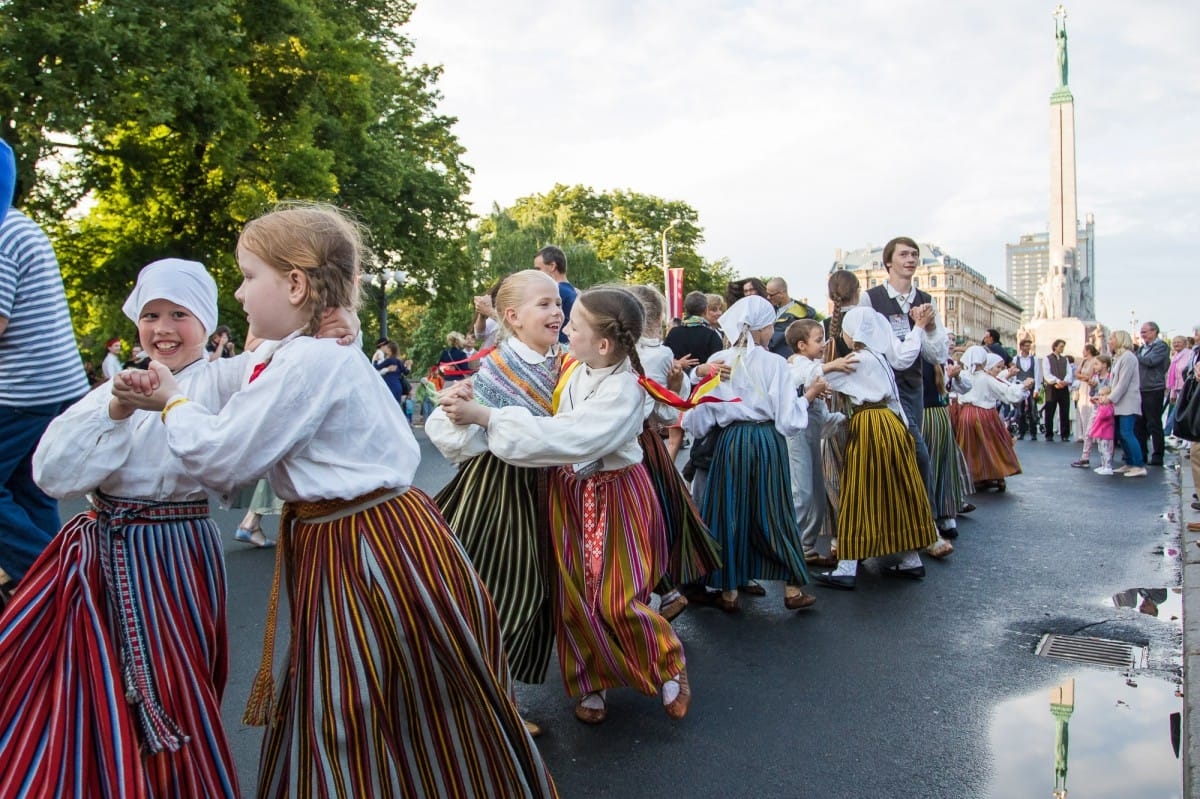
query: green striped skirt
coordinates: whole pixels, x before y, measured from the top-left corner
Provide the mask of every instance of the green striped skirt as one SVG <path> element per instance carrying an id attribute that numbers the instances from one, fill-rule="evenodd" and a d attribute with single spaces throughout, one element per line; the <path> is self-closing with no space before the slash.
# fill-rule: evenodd
<path id="1" fill-rule="evenodd" d="M 966 494 L 975 492 L 968 473 L 965 477 L 966 462 L 956 440 L 948 410 L 945 406 L 925 407 L 921 428 L 930 456 L 933 476 L 934 515 L 938 518 L 955 518 Z M 970 486 L 969 492 L 965 487 Z"/>

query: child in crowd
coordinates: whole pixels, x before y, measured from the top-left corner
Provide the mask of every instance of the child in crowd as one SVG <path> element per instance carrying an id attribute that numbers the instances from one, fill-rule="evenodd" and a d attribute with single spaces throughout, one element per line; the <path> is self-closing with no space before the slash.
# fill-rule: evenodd
<path id="1" fill-rule="evenodd" d="M 221 720 L 221 702 L 227 678 L 226 581 L 220 533 L 210 518 L 205 490 L 170 453 L 157 414 L 139 410 L 114 395 L 114 381 L 106 381 L 52 422 L 33 456 L 34 478 L 47 493 L 60 499 L 88 494 L 92 508 L 69 521 L 33 565 L 0 622 L 0 783 L 25 796 L 81 795 L 166 797 L 188 795 L 237 797 L 237 772 Z M 205 338 L 217 325 L 217 286 L 202 264 L 168 258 L 145 266 L 122 310 L 137 327 L 142 346 L 201 405 L 218 408 L 237 388 L 251 369 L 247 358 L 209 362 L 205 355 Z"/>
<path id="2" fill-rule="evenodd" d="M 459 424 L 477 424 L 487 429 L 488 449 L 506 461 L 527 466 L 557 466 L 551 477 L 551 521 L 557 567 L 555 594 L 559 663 L 568 695 L 580 697 L 574 711 L 583 723 L 601 723 L 607 716 L 606 689 L 628 685 L 648 695 L 661 688 L 663 705 L 670 718 L 681 719 L 689 709 L 691 694 L 686 672 L 683 647 L 668 621 L 648 607 L 650 592 L 662 577 L 667 557 L 662 515 L 637 437 L 643 428 L 645 393 L 636 379 L 642 368 L 635 348 L 643 330 L 643 311 L 637 299 L 625 289 L 604 287 L 579 293 L 566 328 L 572 358 L 555 390 L 554 416 L 545 419 L 520 406 L 490 408 L 452 392 L 441 399 L 448 417 Z"/>
<path id="3" fill-rule="evenodd" d="M 1094 364 L 1087 380 L 1089 395 L 1089 406 L 1094 414 L 1096 407 L 1095 399 L 1099 394 L 1101 389 L 1108 386 L 1112 361 L 1109 355 L 1097 355 L 1094 359 Z M 1091 450 L 1094 443 L 1090 434 L 1091 424 L 1090 419 L 1087 428 L 1083 430 L 1083 447 L 1080 459 L 1071 463 L 1071 467 L 1082 468 L 1087 468 L 1091 467 L 1090 458 Z M 1109 435 L 1109 441 L 1113 441 L 1113 435 Z"/>
<path id="4" fill-rule="evenodd" d="M 823 380 L 815 379 L 799 397 L 785 361 L 764 349 L 773 334 L 776 312 L 765 298 L 751 295 L 735 302 L 719 319 L 723 332 L 735 345 L 711 356 L 709 363 L 729 364 L 729 379 L 714 391 L 714 396 L 741 398 L 739 402 L 705 404 L 686 412 L 683 418 L 683 429 L 698 440 L 716 426 L 720 428 L 708 473 L 708 482 L 700 503 L 701 515 L 719 544 L 723 567 L 707 576 L 709 583 L 720 590 L 720 596 L 698 592 L 691 596 L 710 601 L 728 613 L 739 610 L 739 590 L 752 595 L 766 594 L 754 579 L 785 580 L 784 606 L 797 611 L 815 604 L 815 597 L 800 590 L 809 580 L 792 500 L 786 437 L 801 434 L 808 423 L 808 403 L 826 389 Z"/>
<path id="5" fill-rule="evenodd" d="M 1001 420 L 997 406 L 1001 402 L 1015 404 L 1020 402 L 1033 385 L 1031 377 L 1019 384 L 1010 383 L 998 376 L 1016 374 L 1017 366 L 1005 371 L 999 356 L 988 352 L 986 348 L 977 345 L 967 348 L 960 361 L 970 381 L 970 389 L 959 396 L 959 409 L 955 426 L 955 434 L 977 488 L 995 487 L 1003 491 L 1006 487 L 1005 477 L 1021 473 L 1021 467 L 1013 445 L 1012 435 Z"/>
<path id="6" fill-rule="evenodd" d="M 853 349 L 845 343 L 841 326 L 845 313 L 858 305 L 860 296 L 860 284 L 854 273 L 848 270 L 837 270 L 828 277 L 827 289 L 830 306 L 830 314 L 826 322 L 826 348 L 823 359 L 826 363 L 851 355 Z M 823 532 L 831 538 L 830 559 L 836 559 L 837 512 L 840 502 L 840 490 L 848 425 L 843 425 L 823 442 L 821 454 L 821 469 L 825 492 L 825 516 Z M 841 413 L 849 420 L 852 405 L 848 398 L 833 388 L 826 401 L 831 411 Z"/>
<path id="7" fill-rule="evenodd" d="M 654 485 L 663 516 L 669 554 L 666 574 L 656 590 L 661 596 L 660 613 L 671 621 L 686 608 L 688 601 L 676 586 L 694 583 L 721 566 L 719 552 L 675 464 L 669 446 L 665 447 L 659 430 L 666 429 L 683 434 L 679 424 L 680 412 L 671 406 L 657 401 L 647 394 L 644 410 L 646 422 L 639 440 L 643 448 L 644 462 Z M 657 289 L 640 284 L 628 288 L 642 304 L 646 326 L 636 348 L 646 378 L 680 395 L 687 396 L 690 392 L 690 383 L 684 373 L 685 367 L 695 359 L 677 360 L 672 350 L 658 339 L 666 302 Z"/>
<path id="8" fill-rule="evenodd" d="M 814 572 L 813 579 L 825 585 L 846 590 L 856 587 L 858 560 L 900 554 L 900 563 L 885 567 L 884 574 L 919 580 L 925 575 L 918 551 L 936 541 L 934 521 L 916 460 L 915 442 L 908 431 L 899 399 L 892 366 L 900 368 L 918 358 L 932 310 L 928 305 L 915 312 L 913 333 L 898 343 L 885 317 L 866 306 L 855 307 L 845 312 L 840 325 L 845 343 L 857 356 L 852 372 L 829 372 L 824 379 L 852 403 L 837 519 L 838 565 L 833 572 Z"/>
<path id="9" fill-rule="evenodd" d="M 311 337 L 324 307 L 356 307 L 362 248 L 359 229 L 330 206 L 295 206 L 272 212 L 247 224 L 235 252 L 244 279 L 236 293 L 255 336 L 282 340 L 265 366 L 217 415 L 189 399 L 170 372 L 154 362 L 149 373 L 131 373 L 122 399 L 160 410 L 171 452 L 194 478 L 220 493 L 265 474 L 286 504 L 278 541 L 286 571 L 291 627 L 282 684 L 274 696 L 271 676 L 278 580 L 272 591 L 262 668 L 252 690 L 247 721 L 266 724 L 259 775 L 259 796 L 411 794 L 470 796 L 555 796 L 555 787 L 511 700 L 511 686 L 494 605 L 435 504 L 412 484 L 420 449 L 394 400 L 362 352 Z"/>
<path id="10" fill-rule="evenodd" d="M 1087 432 L 1086 444 L 1095 442 L 1099 450 L 1101 459 L 1100 466 L 1093 470 L 1096 474 L 1108 476 L 1113 475 L 1112 460 L 1114 451 L 1115 423 L 1114 407 L 1109 398 L 1111 394 L 1111 387 L 1103 384 L 1098 390 L 1096 396 L 1101 402 L 1095 404 L 1091 423 Z"/>
<path id="11" fill-rule="evenodd" d="M 461 465 L 457 473 L 435 498 L 450 526 L 455 531 L 492 596 L 499 614 L 505 650 L 514 678 L 526 683 L 543 683 L 554 639 L 551 567 L 553 557 L 549 521 L 548 469 L 521 467 L 504 462 L 488 451 L 486 431 L 478 425 L 455 425 L 441 408 L 434 410 L 425 425 L 426 433 L 446 458 Z M 495 292 L 495 311 L 500 327 L 497 346 L 482 362 L 469 387 L 480 404 L 491 408 L 521 407 L 537 418 L 552 414 L 552 396 L 561 370 L 558 336 L 563 320 L 560 294 L 554 278 L 531 268 L 506 277 Z M 541 728 L 527 720 L 526 726 L 536 737 Z"/>
<path id="12" fill-rule="evenodd" d="M 813 567 L 830 568 L 836 565 L 836 558 L 819 554 L 816 545 L 825 523 L 826 508 L 825 487 L 821 459 L 822 441 L 835 433 L 846 422 L 845 414 L 830 411 L 824 398 L 817 396 L 808 407 L 809 422 L 803 433 L 788 437 L 787 441 L 792 488 L 792 496 L 806 564 Z M 853 371 L 855 356 L 851 355 L 825 362 L 824 357 L 826 346 L 823 324 L 815 319 L 802 319 L 791 323 L 785 331 L 785 342 L 794 353 L 788 360 L 793 381 L 800 393 L 829 371 Z"/>

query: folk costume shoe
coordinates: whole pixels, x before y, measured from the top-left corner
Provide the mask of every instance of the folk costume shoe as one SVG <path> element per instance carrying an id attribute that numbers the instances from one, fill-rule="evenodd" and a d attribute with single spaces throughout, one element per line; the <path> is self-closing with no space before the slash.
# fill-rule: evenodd
<path id="1" fill-rule="evenodd" d="M 686 668 L 674 680 L 664 684 L 663 688 L 664 710 L 669 717 L 674 720 L 680 720 L 685 717 L 690 706 L 691 694 Z M 668 702 L 668 686 L 672 682 L 676 682 L 678 689 L 678 694 Z"/>
<path id="2" fill-rule="evenodd" d="M 575 715 L 578 720 L 584 723 L 593 725 L 602 723 L 606 719 L 607 713 L 606 700 L 603 692 L 592 692 L 582 696 L 575 709 Z"/>

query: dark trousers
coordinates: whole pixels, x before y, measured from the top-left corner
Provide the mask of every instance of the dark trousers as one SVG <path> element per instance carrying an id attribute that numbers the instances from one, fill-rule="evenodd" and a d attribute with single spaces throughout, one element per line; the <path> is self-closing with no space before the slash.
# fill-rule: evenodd
<path id="1" fill-rule="evenodd" d="M 1070 440 L 1070 421 L 1069 417 L 1070 401 L 1070 389 L 1047 386 L 1044 410 L 1045 439 L 1050 440 L 1054 439 L 1054 411 L 1057 406 L 1059 421 L 1059 434 L 1063 441 Z"/>
<path id="2" fill-rule="evenodd" d="M 1164 432 L 1162 419 L 1165 395 L 1165 389 L 1141 390 L 1141 405 L 1142 415 L 1135 418 L 1134 434 L 1148 463 L 1159 465 L 1163 463 L 1164 445 Z"/>
<path id="3" fill-rule="evenodd" d="M 1030 395 L 1021 400 L 1016 406 L 1019 436 L 1024 437 L 1027 433 L 1032 434 L 1032 439 L 1036 440 L 1038 436 L 1038 420 L 1037 397 L 1036 393 L 1031 392 Z"/>
<path id="4" fill-rule="evenodd" d="M 43 433 L 53 419 L 72 404 L 68 401 L 19 408 L 0 405 L 0 567 L 14 580 L 19 580 L 58 531 L 60 524 L 56 500 L 48 496 L 35 484 L 32 474 L 32 456 Z"/>

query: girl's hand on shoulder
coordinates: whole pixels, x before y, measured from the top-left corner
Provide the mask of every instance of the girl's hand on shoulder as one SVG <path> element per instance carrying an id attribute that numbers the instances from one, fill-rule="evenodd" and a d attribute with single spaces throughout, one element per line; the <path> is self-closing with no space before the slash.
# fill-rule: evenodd
<path id="1" fill-rule="evenodd" d="M 327 308 L 322 316 L 320 326 L 316 334 L 316 338 L 336 338 L 338 345 L 347 346 L 354 343 L 360 330 L 360 322 L 357 315 L 344 308 Z"/>
<path id="2" fill-rule="evenodd" d="M 851 373 L 855 370 L 858 356 L 852 353 L 852 354 L 835 359 L 827 364 L 824 371 L 829 372 L 834 372 Z"/>

